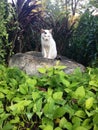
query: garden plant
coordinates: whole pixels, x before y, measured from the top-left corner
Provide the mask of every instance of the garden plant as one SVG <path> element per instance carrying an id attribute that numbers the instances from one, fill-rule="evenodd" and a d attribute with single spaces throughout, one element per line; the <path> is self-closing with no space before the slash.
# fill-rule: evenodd
<path id="1" fill-rule="evenodd" d="M 38 130 L 93 130 L 98 130 L 98 68 L 92 69 L 94 68 L 87 68 L 87 71 L 84 73 L 81 72 L 80 69 L 76 69 L 73 74 L 68 74 L 64 73 L 63 69 L 66 67 L 57 65 L 57 66 L 49 68 L 41 68 L 39 69 L 40 77 L 36 76 L 29 77 L 25 73 L 21 71 L 17 68 L 10 68 L 0 65 L 0 129 L 3 130 Z"/>
<path id="2" fill-rule="evenodd" d="M 92 16 L 93 11 L 90 11 L 90 7 L 98 8 L 98 4 L 97 0 L 89 0 L 87 7 L 80 6 L 80 10 L 79 5 L 80 0 L 56 0 L 53 2 L 50 0 L 16 0 L 16 2 L 12 0 L 12 3 L 8 3 L 7 0 L 0 0 L 0 130 L 98 130 L 98 65 L 98 16 Z M 16 67 L 12 68 L 8 67 L 9 60 L 12 55 L 19 52 L 25 52 L 34 50 L 39 51 L 41 50 L 40 43 L 40 32 L 41 28 L 53 29 L 53 36 L 56 42 L 57 46 L 58 54 L 68 57 L 86 66 L 85 72 L 81 72 L 78 67 L 74 72 L 70 74 L 66 74 L 63 70 L 66 66 L 59 66 L 59 64 L 53 67 L 47 68 L 49 67 L 38 69 L 39 73 L 39 76 L 30 76 L 25 73 Z M 75 17 L 77 12 L 79 13 L 79 17 Z M 85 11 L 81 13 L 82 9 L 85 9 Z"/>

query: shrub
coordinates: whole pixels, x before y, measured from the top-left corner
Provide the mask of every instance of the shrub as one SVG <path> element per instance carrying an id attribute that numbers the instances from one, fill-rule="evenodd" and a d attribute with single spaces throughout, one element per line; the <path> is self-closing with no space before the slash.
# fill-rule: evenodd
<path id="1" fill-rule="evenodd" d="M 10 20 L 7 24 L 7 31 L 9 35 L 9 43 L 11 43 L 11 45 L 7 51 L 7 53 L 10 52 L 14 51 L 15 53 L 20 52 L 24 52 L 34 50 L 39 51 L 41 50 L 40 37 L 40 32 L 41 28 L 52 28 L 53 30 L 53 36 L 55 40 L 56 41 L 58 54 L 66 56 L 79 62 L 85 65 L 86 66 L 93 64 L 97 64 L 97 59 L 98 45 L 98 40 L 97 36 L 98 32 L 97 25 L 98 27 L 98 22 L 97 17 L 92 16 L 90 12 L 86 11 L 82 16 L 81 15 L 80 22 L 78 17 L 75 18 L 75 13 L 77 9 L 69 2 L 60 3 L 60 1 L 55 1 L 55 5 L 49 0 L 45 3 L 43 4 L 44 1 L 41 3 L 35 0 L 32 4 L 31 0 L 27 1 L 22 1 L 17 0 L 17 2 L 9 6 L 10 7 L 9 12 L 11 13 L 10 17 L 11 16 Z M 68 15 L 72 12 L 73 15 L 73 16 Z M 78 22 L 76 21 L 79 21 L 79 24 L 74 24 Z M 76 2 L 76 8 L 78 3 L 79 2 Z M 72 8 L 73 6 L 73 8 L 75 12 L 73 12 Z M 70 8 L 71 10 L 69 10 L 69 6 Z"/>
<path id="2" fill-rule="evenodd" d="M 8 35 L 6 27 L 7 19 L 6 10 L 7 4 L 3 1 L 5 0 L 1 0 L 0 3 L 0 63 L 3 63 L 4 64 L 6 60 L 7 53 L 9 46 L 10 48 L 10 43 L 8 41 Z"/>
<path id="3" fill-rule="evenodd" d="M 44 8 L 45 13 L 41 23 L 36 23 L 36 28 L 38 27 L 40 31 L 40 28 L 53 28 L 53 36 L 56 42 L 57 46 L 58 54 L 60 54 L 68 57 L 76 61 L 81 63 L 86 66 L 91 65 L 97 65 L 98 61 L 97 55 L 98 51 L 98 37 L 97 39 L 98 31 L 98 19 L 96 15 L 96 17 L 92 16 L 92 12 L 89 12 L 89 10 L 87 10 L 82 14 L 79 16 L 80 15 L 75 15 L 71 16 L 69 15 L 71 11 L 70 11 L 63 7 L 68 6 L 66 7 L 72 6 L 68 4 L 70 3 L 61 4 L 61 6 L 59 1 L 55 1 L 55 4 L 52 3 L 48 0 L 48 2 L 46 2 L 46 4 Z M 36 43 L 40 43 L 39 35 L 40 37 L 40 32 L 38 32 L 38 37 L 35 32 L 34 38 L 37 39 L 36 42 Z M 36 44 L 37 48 L 41 48 L 39 44 Z M 78 8 L 77 11 L 78 12 L 79 12 Z M 66 5 L 67 4 L 69 5 Z M 36 37 L 38 38 L 35 38 Z"/>
<path id="4" fill-rule="evenodd" d="M 39 69 L 40 74 L 41 72 L 41 77 L 35 77 L 37 76 L 30 77 L 23 73 L 23 72 L 16 68 L 4 68 L 6 67 L 0 65 L 0 129 L 3 130 L 11 130 L 11 129 L 15 130 L 19 129 L 24 130 L 33 130 L 31 129 L 38 130 L 64 130 L 62 129 L 71 130 L 76 130 L 80 129 L 85 130 L 97 130 L 98 128 L 98 110 L 97 106 L 98 102 L 97 97 L 98 99 L 98 69 L 88 68 L 86 72 L 84 73 L 80 72 L 80 70 L 76 69 L 74 73 L 69 75 L 65 74 L 62 69 L 65 67 L 61 66 L 56 66 L 52 68 L 43 68 Z"/>
<path id="5" fill-rule="evenodd" d="M 20 52 L 24 52 L 28 50 L 32 50 L 31 43 L 33 43 L 32 40 L 32 36 L 33 36 L 32 32 L 33 28 L 32 29 L 31 23 L 33 24 L 37 21 L 40 16 L 41 10 L 40 11 L 41 1 L 33 0 L 35 1 L 27 0 L 21 0 L 23 1 L 18 0 L 15 2 L 16 1 L 12 1 L 12 4 L 9 4 L 9 14 L 8 12 L 10 20 L 7 23 L 7 31 L 9 35 L 8 40 L 9 38 L 9 42 L 11 42 L 11 48 L 12 52 L 16 53 Z"/>
<path id="6" fill-rule="evenodd" d="M 65 7 L 65 5 L 60 5 L 60 1 L 55 1 L 55 4 L 49 0 L 43 5 L 42 3 L 43 6 L 42 11 L 42 15 L 41 19 L 33 24 L 33 28 L 37 29 L 36 30 L 35 32 L 33 29 L 34 34 L 33 41 L 34 42 L 36 43 L 35 48 L 38 50 L 40 50 L 40 44 L 37 43 L 40 43 L 40 32 L 41 28 L 48 29 L 52 28 L 53 32 L 53 36 L 56 42 L 58 54 L 63 55 L 64 55 L 68 52 L 69 40 L 72 35 L 73 29 L 73 27 L 75 23 L 71 24 L 69 24 L 69 17 L 68 13 L 69 15 L 68 9 L 66 12 Z"/>
<path id="7" fill-rule="evenodd" d="M 98 54 L 98 37 L 97 39 L 98 31 L 98 18 L 91 15 L 92 14 L 88 11 L 86 11 L 82 16 L 80 19 L 79 25 L 78 26 L 75 30 L 72 37 L 71 38 L 70 42 L 69 57 L 76 60 L 77 61 L 85 65 L 86 66 L 90 65 L 97 60 L 96 59 L 96 58 Z"/>

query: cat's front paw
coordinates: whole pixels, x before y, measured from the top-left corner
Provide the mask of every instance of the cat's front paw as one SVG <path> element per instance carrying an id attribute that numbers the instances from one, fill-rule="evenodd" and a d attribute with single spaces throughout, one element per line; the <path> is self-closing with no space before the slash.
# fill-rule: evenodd
<path id="1" fill-rule="evenodd" d="M 45 58 L 47 58 L 47 56 L 42 56 Z"/>
<path id="2" fill-rule="evenodd" d="M 46 57 L 49 59 L 55 59 L 52 57 Z"/>

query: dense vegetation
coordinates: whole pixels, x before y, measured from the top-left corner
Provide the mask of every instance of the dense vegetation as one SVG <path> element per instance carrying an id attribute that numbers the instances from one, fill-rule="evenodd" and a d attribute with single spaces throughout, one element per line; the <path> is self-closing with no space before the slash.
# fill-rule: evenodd
<path id="1" fill-rule="evenodd" d="M 9 62 L 9 58 L 13 53 L 30 51 L 31 50 L 35 50 L 39 51 L 41 50 L 40 43 L 40 32 L 41 28 L 52 28 L 53 30 L 53 35 L 57 45 L 58 54 L 66 56 L 85 65 L 85 66 L 92 65 L 96 65 L 97 67 L 98 57 L 98 16 L 93 16 L 91 11 L 90 10 L 91 7 L 97 7 L 97 2 L 95 1 L 89 0 L 89 4 L 85 7 L 79 6 L 78 7 L 80 0 L 72 0 L 66 1 L 56 0 L 54 4 L 51 0 L 37 0 L 39 1 L 33 0 L 35 1 L 29 0 L 28 1 L 22 0 L 23 1 L 17 0 L 17 2 L 16 3 L 12 2 L 12 4 L 7 3 L 6 0 L 1 0 L 0 3 L 0 55 L 0 62 L 1 64 L 4 60 L 6 64 L 7 63 Z M 83 13 L 82 10 L 86 10 Z M 77 15 L 78 12 L 78 17 Z"/>
<path id="2" fill-rule="evenodd" d="M 85 11 L 81 13 L 81 9 L 78 9 L 78 2 L 81 0 L 71 0 L 67 1 L 59 0 L 55 0 L 55 4 L 48 0 L 26 0 L 18 0 L 15 4 L 13 0 L 11 4 L 7 3 L 7 0 L 0 0 L 0 65 L 0 85 L 0 130 L 98 130 L 98 68 L 94 68 L 98 66 L 98 16 L 93 16 L 89 8 L 93 5 L 94 7 L 98 8 L 98 4 L 97 0 L 89 0 L 88 6 Z M 56 41 L 58 53 L 73 59 L 87 66 L 93 66 L 93 68 L 87 67 L 86 71 L 83 74 L 78 68 L 71 74 L 66 74 L 63 72 L 64 66 L 56 66 L 52 68 L 40 68 L 39 70 L 40 76 L 34 76 L 30 77 L 23 72 L 16 68 L 4 67 L 8 65 L 10 56 L 15 53 L 20 52 L 24 52 L 32 50 L 40 51 L 40 28 L 53 28 L 53 36 Z M 78 12 L 80 16 L 76 17 L 76 12 Z"/>
<path id="3" fill-rule="evenodd" d="M 7 68 L 3 66 L 0 66 L 0 130 L 80 130 L 98 130 L 98 69 L 96 69 L 88 68 L 86 72 L 84 73 L 80 72 L 80 70 L 76 69 L 74 73 L 69 75 L 63 72 L 64 66 L 56 66 L 53 68 L 42 69 L 38 69 L 41 74 L 39 79 L 39 77 L 30 77 L 18 69 L 16 68 Z"/>

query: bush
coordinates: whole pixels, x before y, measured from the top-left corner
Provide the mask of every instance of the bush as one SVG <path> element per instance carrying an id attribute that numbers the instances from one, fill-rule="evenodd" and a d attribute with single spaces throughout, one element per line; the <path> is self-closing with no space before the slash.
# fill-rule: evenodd
<path id="1" fill-rule="evenodd" d="M 82 16 L 80 19 L 79 25 L 77 27 L 74 32 L 72 37 L 71 38 L 70 42 L 69 57 L 85 65 L 85 66 L 92 65 L 96 60 L 98 53 L 98 37 L 97 39 L 98 31 L 98 19 L 96 15 L 96 17 L 91 15 L 91 13 L 87 10 Z"/>
<path id="2" fill-rule="evenodd" d="M 74 23 L 70 25 L 69 22 L 69 15 L 68 15 L 69 13 L 67 9 L 67 13 L 64 7 L 66 6 L 64 5 L 60 5 L 60 1 L 55 1 L 55 4 L 49 0 L 42 6 L 44 6 L 42 11 L 42 15 L 41 19 L 38 19 L 40 20 L 34 23 L 32 27 L 37 30 L 33 30 L 33 43 L 35 43 L 35 47 L 37 51 L 41 50 L 40 44 L 37 43 L 40 43 L 40 32 L 41 28 L 47 29 L 51 29 L 52 27 L 53 32 L 53 34 L 52 32 L 54 38 L 56 42 L 58 54 L 62 55 L 66 55 L 64 54 L 68 53 L 69 40 L 72 35 Z"/>
<path id="3" fill-rule="evenodd" d="M 23 72 L 16 68 L 7 68 L 3 66 L 0 65 L 0 129 L 3 130 L 11 130 L 11 129 L 15 130 L 19 129 L 24 130 L 30 130 L 34 129 L 35 130 L 64 130 L 62 129 L 71 130 L 76 130 L 80 129 L 85 130 L 97 130 L 98 128 L 98 110 L 97 106 L 98 102 L 97 97 L 98 99 L 98 68 L 92 69 L 94 68 L 88 68 L 86 72 L 84 73 L 80 72 L 80 70 L 76 69 L 74 73 L 69 75 L 65 74 L 62 70 L 65 68 L 62 66 L 56 66 L 53 68 L 43 68 L 39 69 L 40 74 L 41 72 L 41 77 L 35 77 L 37 76 L 30 77 L 23 73 Z"/>
<path id="4" fill-rule="evenodd" d="M 41 1 L 39 0 L 40 1 L 34 0 L 35 1 L 27 0 L 21 0 L 23 1 L 18 0 L 15 2 L 16 1 L 12 1 L 12 4 L 9 4 L 5 3 L 7 4 L 6 8 L 6 12 L 5 13 L 7 16 L 7 21 L 4 16 L 3 22 L 4 20 L 4 24 L 6 21 L 6 25 L 5 23 L 4 25 L 4 29 L 6 29 L 6 31 L 8 35 L 7 34 L 7 39 L 10 44 L 11 45 L 7 48 L 7 52 L 6 57 L 7 61 L 9 61 L 9 55 L 11 56 L 13 51 L 14 53 L 23 52 L 24 52 L 31 49 L 32 51 L 31 47 L 32 37 L 32 31 L 33 29 L 31 25 L 31 21 L 32 21 L 32 25 L 40 16 L 41 10 L 40 11 Z M 6 45 L 4 44 L 6 43 L 2 42 L 3 45 L 1 46 Z M 0 12 L 2 15 L 1 9 Z"/>
<path id="5" fill-rule="evenodd" d="M 35 43 L 35 47 L 39 52 L 40 48 L 41 48 L 39 42 L 40 44 L 40 29 L 43 28 L 52 28 L 53 30 L 53 36 L 55 40 L 56 41 L 58 54 L 66 56 L 86 66 L 91 65 L 97 65 L 98 61 L 98 37 L 97 39 L 98 33 L 98 20 L 97 16 L 92 16 L 91 12 L 88 10 L 79 16 L 77 15 L 70 16 L 68 10 L 65 11 L 65 8 L 64 8 L 66 4 L 64 5 L 59 5 L 57 1 L 56 0 L 55 4 L 52 3 L 48 0 L 48 2 L 46 3 L 44 11 L 45 11 L 43 16 L 41 20 L 40 18 L 41 21 L 35 22 L 35 24 L 33 24 L 33 28 L 37 29 L 35 30 L 38 30 L 33 33 L 34 35 L 32 41 L 33 39 L 33 43 Z"/>
<path id="6" fill-rule="evenodd" d="M 5 0 L 1 0 L 0 3 L 0 63 L 4 64 L 6 60 L 7 54 L 8 56 L 10 55 L 6 53 L 8 52 L 8 48 L 10 48 L 10 43 L 8 41 L 8 35 L 6 27 L 7 19 L 6 9 L 7 5 L 4 1 Z"/>

